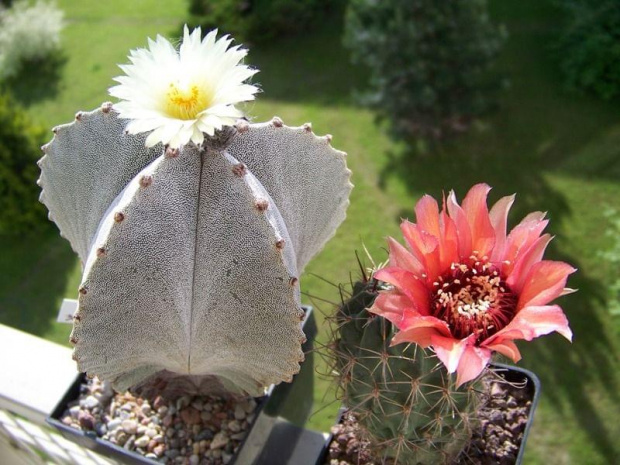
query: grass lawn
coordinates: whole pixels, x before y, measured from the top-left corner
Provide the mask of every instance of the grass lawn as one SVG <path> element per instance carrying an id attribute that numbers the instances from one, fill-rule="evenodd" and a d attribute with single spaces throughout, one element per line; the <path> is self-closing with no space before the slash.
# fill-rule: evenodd
<path id="1" fill-rule="evenodd" d="M 256 79 L 265 91 L 248 110 L 259 121 L 278 115 L 290 126 L 312 121 L 316 134 L 334 134 L 334 146 L 347 152 L 355 186 L 347 219 L 334 238 L 309 267 L 301 283 L 306 294 L 335 301 L 337 290 L 324 281 L 346 282 L 357 274 L 354 252 L 365 245 L 377 259 L 384 260 L 384 236 L 399 236 L 399 218 L 412 216 L 413 203 L 425 192 L 436 196 L 454 187 L 460 199 L 472 184 L 485 181 L 494 187 L 491 200 L 517 192 L 513 223 L 532 210 L 548 211 L 550 232 L 556 236 L 549 255 L 580 268 L 568 283 L 581 291 L 561 301 L 576 335 L 572 346 L 556 334 L 521 346 L 524 358 L 521 364 L 540 375 L 544 390 L 526 452 L 527 464 L 620 463 L 620 394 L 620 320 L 606 311 L 607 286 L 620 275 L 620 271 L 601 261 L 597 252 L 611 245 L 603 233 L 609 224 L 603 213 L 605 206 L 620 206 L 620 115 L 617 102 L 605 103 L 591 97 L 565 93 L 548 48 L 558 23 L 556 10 L 537 0 L 496 0 L 492 2 L 492 15 L 507 26 L 511 35 L 500 58 L 500 70 L 511 80 L 511 88 L 503 94 L 500 111 L 475 125 L 469 133 L 424 156 L 389 139 L 370 113 L 352 104 L 349 90 L 360 82 L 364 73 L 348 65 L 347 55 L 340 45 L 339 15 L 335 15 L 322 31 L 296 39 L 283 39 L 268 47 L 252 47 L 248 61 L 262 69 Z M 187 5 L 182 1 L 80 2 L 58 1 L 67 13 L 68 24 L 63 34 L 66 59 L 54 81 L 23 81 L 15 90 L 34 118 L 50 127 L 71 120 L 76 111 L 94 108 L 107 99 L 106 92 L 130 48 L 144 45 L 146 36 L 177 34 Z M 80 270 L 67 244 L 53 232 L 30 238 L 1 238 L 0 256 L 0 321 L 65 344 L 70 328 L 53 322 L 63 296 L 75 297 Z M 316 403 L 327 406 L 311 417 L 314 428 L 328 428 L 338 407 L 323 380 L 317 379 L 315 386 Z M 330 305 L 309 297 L 322 312 L 330 313 Z"/>

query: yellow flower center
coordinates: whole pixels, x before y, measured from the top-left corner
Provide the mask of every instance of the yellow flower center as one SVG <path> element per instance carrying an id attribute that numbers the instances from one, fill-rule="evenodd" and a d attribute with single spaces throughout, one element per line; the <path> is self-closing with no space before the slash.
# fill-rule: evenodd
<path id="1" fill-rule="evenodd" d="M 211 104 L 213 95 L 204 89 L 196 85 L 180 86 L 174 83 L 170 83 L 166 98 L 165 112 L 170 116 L 177 119 L 186 120 L 196 119 L 197 115 L 208 108 Z"/>

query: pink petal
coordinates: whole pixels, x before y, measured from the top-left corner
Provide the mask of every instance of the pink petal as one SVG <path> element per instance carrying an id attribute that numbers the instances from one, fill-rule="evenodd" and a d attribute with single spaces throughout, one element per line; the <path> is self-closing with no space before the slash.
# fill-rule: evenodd
<path id="1" fill-rule="evenodd" d="M 424 348 L 428 347 L 432 342 L 432 336 L 450 336 L 450 332 L 447 323 L 432 316 L 416 316 L 409 314 L 403 319 L 400 331 L 396 333 L 391 343 L 393 345 L 405 342 L 418 344 Z"/>
<path id="2" fill-rule="evenodd" d="M 418 261 L 424 265 L 427 278 L 430 282 L 434 281 L 440 272 L 439 253 L 439 243 L 436 237 L 422 230 L 417 225 L 405 220 L 401 224 L 401 228 L 403 235 L 413 254 Z"/>
<path id="3" fill-rule="evenodd" d="M 472 249 L 478 252 L 480 257 L 489 255 L 495 243 L 495 231 L 492 225 L 487 207 L 487 197 L 491 188 L 485 184 L 477 184 L 470 189 L 463 201 L 463 210 L 465 213 L 470 227 L 472 240 Z"/>
<path id="4" fill-rule="evenodd" d="M 419 276 L 421 276 L 424 272 L 424 267 L 407 249 L 391 237 L 388 237 L 389 255 L 389 265 L 392 267 L 398 267 L 410 271 Z"/>
<path id="5" fill-rule="evenodd" d="M 453 220 L 448 215 L 445 210 L 441 212 L 440 219 L 440 267 L 442 271 L 447 269 L 454 263 L 459 262 L 458 238 L 456 226 Z"/>
<path id="6" fill-rule="evenodd" d="M 564 290 L 568 276 L 577 270 L 567 263 L 556 261 L 540 261 L 532 266 L 524 282 L 517 306 L 518 310 L 524 307 L 537 306 L 545 305 L 561 295 Z"/>
<path id="7" fill-rule="evenodd" d="M 473 335 L 461 340 L 450 337 L 446 337 L 438 335 L 433 335 L 431 338 L 431 343 L 435 351 L 437 356 L 443 363 L 446 367 L 449 373 L 454 373 L 459 365 L 460 360 L 467 346 L 475 341 L 475 335 Z"/>
<path id="8" fill-rule="evenodd" d="M 458 247 L 460 258 L 468 258 L 472 252 L 472 236 L 467 217 L 463 209 L 458 205 L 454 191 L 451 191 L 448 197 L 447 205 L 449 214 L 456 226 L 458 239 Z"/>
<path id="9" fill-rule="evenodd" d="M 430 297 L 429 291 L 423 281 L 419 279 L 412 273 L 403 269 L 395 267 L 387 267 L 375 272 L 374 277 L 377 279 L 393 285 L 402 293 L 408 297 L 416 310 L 423 314 L 429 314 Z"/>
<path id="10" fill-rule="evenodd" d="M 440 237 L 439 228 L 439 212 L 438 205 L 435 199 L 428 195 L 424 195 L 417 203 L 415 207 L 416 217 L 416 223 L 421 229 L 438 238 Z"/>
<path id="11" fill-rule="evenodd" d="M 522 291 L 525 281 L 533 265 L 541 261 L 547 246 L 552 239 L 549 234 L 544 234 L 531 245 L 528 250 L 520 254 L 516 260 L 510 274 L 507 277 L 506 282 L 513 292 L 519 293 Z"/>
<path id="12" fill-rule="evenodd" d="M 531 214 L 525 218 L 533 218 L 526 221 L 525 219 L 514 228 L 509 234 L 506 240 L 504 252 L 503 256 L 500 260 L 509 262 L 502 266 L 502 273 L 506 276 L 510 274 L 519 255 L 529 249 L 534 242 L 538 239 L 548 223 L 548 220 L 538 220 L 542 214 L 537 215 Z"/>
<path id="13" fill-rule="evenodd" d="M 515 195 L 511 195 L 502 198 L 492 206 L 490 213 L 490 217 L 491 223 L 495 232 L 495 244 L 490 258 L 492 262 L 500 261 L 503 256 L 506 239 L 507 229 L 507 221 L 508 213 L 513 203 L 514 203 Z"/>
<path id="14" fill-rule="evenodd" d="M 504 341 L 487 344 L 485 341 L 481 346 L 483 347 L 499 353 L 511 359 L 516 363 L 521 359 L 521 355 L 519 350 L 515 343 L 510 340 L 502 340 Z"/>
<path id="15" fill-rule="evenodd" d="M 487 365 L 491 356 L 491 351 L 487 349 L 470 345 L 468 345 L 465 349 L 461 357 L 457 370 L 457 387 L 460 387 L 461 385 L 478 377 Z"/>
<path id="16" fill-rule="evenodd" d="M 523 339 L 529 341 L 542 335 L 548 334 L 554 331 L 558 332 L 570 341 L 572 341 L 572 332 L 569 326 L 568 321 L 561 308 L 556 305 L 551 306 L 532 306 L 521 309 L 510 323 L 504 328 L 489 338 L 484 343 L 485 347 L 491 347 L 496 344 L 505 344 L 506 341 L 517 339 Z"/>
<path id="17" fill-rule="evenodd" d="M 382 316 L 398 327 L 404 315 L 405 309 L 413 307 L 411 300 L 406 296 L 395 290 L 381 291 L 370 308 L 367 310 L 370 312 Z"/>

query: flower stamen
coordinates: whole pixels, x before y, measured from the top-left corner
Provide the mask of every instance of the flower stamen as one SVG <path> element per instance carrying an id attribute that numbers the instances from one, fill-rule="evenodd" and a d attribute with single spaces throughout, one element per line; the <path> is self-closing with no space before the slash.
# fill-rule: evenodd
<path id="1" fill-rule="evenodd" d="M 199 113 L 207 109 L 211 104 L 212 98 L 210 94 L 195 84 L 190 86 L 182 87 L 174 83 L 170 83 L 166 98 L 165 113 L 174 118 L 184 120 L 189 120 L 196 119 Z"/>
<path id="2" fill-rule="evenodd" d="M 433 303 L 434 316 L 447 322 L 454 337 L 460 339 L 476 334 L 478 341 L 483 340 L 506 326 L 512 319 L 516 311 L 517 297 L 507 287 L 501 278 L 496 268 L 485 259 L 481 260 L 475 255 L 470 258 L 470 263 L 453 263 L 448 272 L 442 276 L 434 286 Z"/>

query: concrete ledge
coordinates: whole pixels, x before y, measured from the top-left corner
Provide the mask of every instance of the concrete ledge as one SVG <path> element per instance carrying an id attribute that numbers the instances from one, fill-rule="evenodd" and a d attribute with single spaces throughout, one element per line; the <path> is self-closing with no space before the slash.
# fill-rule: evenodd
<path id="1" fill-rule="evenodd" d="M 7 410 L 18 414 L 36 423 L 42 424 L 75 379 L 77 372 L 76 363 L 72 360 L 70 349 L 40 338 L 0 324 L 0 410 Z"/>

